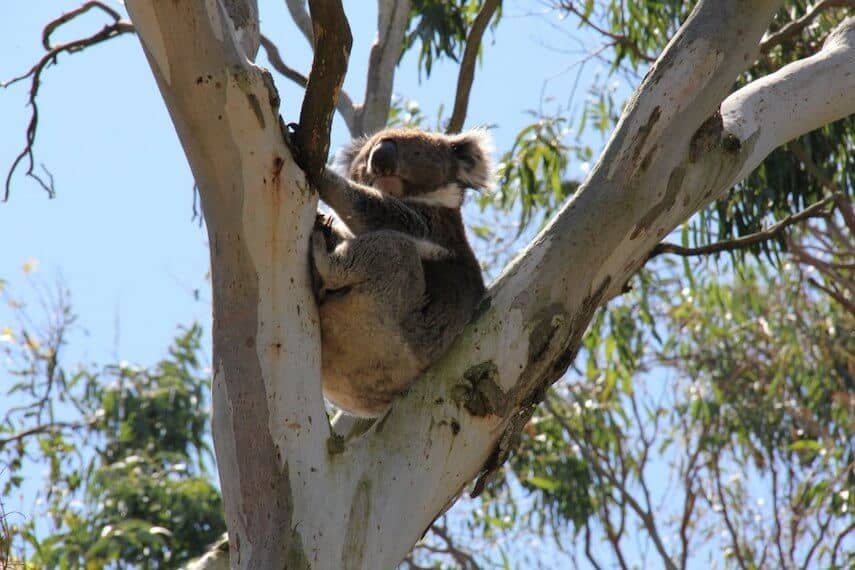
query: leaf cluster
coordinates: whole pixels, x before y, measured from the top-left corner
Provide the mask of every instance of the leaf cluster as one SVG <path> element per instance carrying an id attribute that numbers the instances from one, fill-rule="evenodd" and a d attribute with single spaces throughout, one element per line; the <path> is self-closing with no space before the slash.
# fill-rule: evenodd
<path id="1" fill-rule="evenodd" d="M 99 568 L 115 565 L 145 568 L 175 568 L 200 553 L 225 531 L 220 491 L 211 483 L 207 467 L 213 458 L 209 448 L 207 398 L 210 383 L 199 362 L 202 329 L 195 324 L 177 335 L 165 358 L 151 368 L 140 368 L 123 362 L 100 367 L 82 365 L 70 374 L 56 361 L 57 376 L 65 378 L 53 417 L 11 413 L 7 415 L 5 432 L 15 434 L 14 445 L 0 449 L 0 456 L 8 474 L 4 494 L 24 485 L 33 488 L 35 481 L 25 481 L 19 474 L 36 469 L 41 464 L 48 467 L 44 491 L 40 491 L 50 525 L 47 535 L 37 518 L 10 527 L 13 544 L 17 538 L 21 558 L 42 568 Z M 31 366 L 15 373 L 34 387 L 40 383 L 32 375 L 41 369 Z"/>
<path id="2" fill-rule="evenodd" d="M 434 62 L 446 58 L 458 63 L 465 47 L 468 30 L 481 8 L 484 0 L 456 0 L 452 1 L 432 0 L 412 0 L 410 16 L 403 43 L 401 57 L 409 50 L 418 47 L 418 57 L 419 75 L 423 70 L 426 77 L 430 77 Z M 491 25 L 497 25 L 501 10 Z"/>

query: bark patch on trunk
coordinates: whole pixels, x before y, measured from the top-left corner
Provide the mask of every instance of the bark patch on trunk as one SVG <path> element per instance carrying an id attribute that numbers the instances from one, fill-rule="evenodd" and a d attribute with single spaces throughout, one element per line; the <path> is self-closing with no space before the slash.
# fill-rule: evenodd
<path id="1" fill-rule="evenodd" d="M 491 361 L 486 361 L 471 367 L 464 373 L 463 382 L 454 387 L 453 394 L 454 400 L 465 407 L 468 412 L 474 416 L 483 417 L 490 415 L 505 416 L 510 400 L 498 384 L 499 372 L 497 365 Z"/>

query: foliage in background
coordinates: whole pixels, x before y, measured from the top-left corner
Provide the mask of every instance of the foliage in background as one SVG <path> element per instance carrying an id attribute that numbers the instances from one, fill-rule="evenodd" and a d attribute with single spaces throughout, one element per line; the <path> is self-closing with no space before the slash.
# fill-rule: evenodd
<path id="1" fill-rule="evenodd" d="M 412 0 L 409 21 L 402 48 L 401 58 L 409 50 L 418 47 L 418 55 L 419 77 L 423 71 L 429 79 L 434 62 L 446 58 L 458 63 L 465 47 L 468 31 L 481 8 L 484 0 Z M 495 28 L 501 16 L 501 7 L 490 27 Z"/>
<path id="2" fill-rule="evenodd" d="M 573 169 L 586 174 L 595 151 L 590 142 L 595 135 L 604 142 L 618 120 L 623 103 L 615 89 L 623 80 L 634 86 L 690 12 L 694 3 L 669 0 L 652 2 L 620 2 L 612 1 L 552 2 L 553 9 L 578 23 L 580 28 L 601 39 L 603 45 L 578 59 L 579 73 L 590 62 L 606 65 L 607 73 L 595 81 L 580 109 L 573 112 L 560 106 L 552 111 L 544 109 L 552 100 L 544 99 L 533 123 L 521 130 L 513 147 L 504 154 L 500 165 L 500 184 L 495 196 L 478 200 L 482 208 L 490 206 L 518 215 L 518 233 L 523 233 L 531 224 L 542 225 L 579 183 Z M 690 221 L 690 244 L 698 246 L 748 235 L 818 201 L 829 193 L 822 182 L 808 172 L 801 159 L 789 147 L 776 149 L 748 178 Z M 734 89 L 785 64 L 816 53 L 825 37 L 852 7 L 843 2 L 832 3 L 799 32 L 776 35 L 786 24 L 802 19 L 812 7 L 812 3 L 788 0 L 774 19 L 757 62 L 743 74 Z M 803 136 L 795 143 L 822 172 L 839 172 L 838 188 L 850 201 L 855 191 L 855 118 L 850 117 Z M 734 252 L 739 258 L 746 252 L 771 256 L 787 249 L 783 235 Z"/>
<path id="3" fill-rule="evenodd" d="M 0 462 L 4 495 L 38 493 L 35 511 L 25 518 L 5 514 L 13 556 L 38 568 L 99 568 L 103 567 L 174 568 L 202 552 L 225 531 L 222 500 L 205 465 L 213 459 L 208 446 L 208 375 L 202 373 L 199 357 L 201 329 L 197 324 L 178 333 L 164 360 L 145 370 L 125 363 L 65 369 L 59 357 L 75 322 L 64 291 L 60 293 L 45 327 L 32 321 L 21 306 L 18 310 L 19 328 L 7 330 L 3 350 L 9 362 L 5 401 L 17 404 L 7 409 L 0 430 Z M 21 476 L 33 472 L 39 465 L 47 467 L 44 485 Z"/>

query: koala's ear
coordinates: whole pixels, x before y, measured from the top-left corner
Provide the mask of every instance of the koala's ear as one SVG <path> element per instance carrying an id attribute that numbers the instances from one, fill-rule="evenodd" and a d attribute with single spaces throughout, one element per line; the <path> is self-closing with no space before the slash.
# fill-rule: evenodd
<path id="1" fill-rule="evenodd" d="M 451 148 L 458 161 L 458 179 L 464 186 L 475 189 L 491 189 L 493 184 L 491 154 L 493 150 L 493 143 L 486 129 L 476 128 L 453 137 L 451 141 Z"/>
<path id="2" fill-rule="evenodd" d="M 350 171 L 351 166 L 354 160 L 368 140 L 368 136 L 363 136 L 352 140 L 349 144 L 339 149 L 335 157 L 334 166 L 337 171 L 343 175 L 347 176 Z"/>

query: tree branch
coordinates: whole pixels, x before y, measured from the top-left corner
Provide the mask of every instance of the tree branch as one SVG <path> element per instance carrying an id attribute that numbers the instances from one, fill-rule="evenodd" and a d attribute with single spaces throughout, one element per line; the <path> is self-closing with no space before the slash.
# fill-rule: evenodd
<path id="1" fill-rule="evenodd" d="M 260 40 L 262 48 L 264 48 L 270 63 L 274 69 L 288 79 L 306 89 L 308 78 L 303 74 L 287 65 L 282 58 L 279 50 L 275 43 L 267 37 L 262 35 Z M 345 122 L 352 135 L 355 131 L 355 109 L 352 100 L 348 94 L 342 89 L 340 93 L 336 108 L 339 114 Z"/>
<path id="2" fill-rule="evenodd" d="M 840 568 L 837 563 L 838 552 L 843 544 L 844 539 L 855 530 L 855 522 L 850 524 L 839 534 L 835 540 L 831 550 L 831 568 Z"/>
<path id="3" fill-rule="evenodd" d="M 308 77 L 295 69 L 287 65 L 282 58 L 278 48 L 268 37 L 262 34 L 260 42 L 266 53 L 269 61 L 275 70 L 285 77 L 305 89 L 308 82 Z"/>
<path id="4" fill-rule="evenodd" d="M 11 443 L 14 443 L 35 435 L 39 435 L 47 433 L 54 434 L 67 430 L 78 430 L 89 426 L 94 422 L 63 422 L 57 421 L 35 426 L 12 434 L 4 438 L 0 438 L 0 451 Z"/>
<path id="5" fill-rule="evenodd" d="M 733 523 L 729 514 L 728 502 L 725 500 L 719 464 L 719 456 L 716 454 L 711 458 L 710 465 L 714 475 L 714 485 L 718 504 L 721 508 L 721 513 L 727 532 L 730 537 L 735 559 L 742 570 L 746 570 L 754 565 L 749 566 L 746 562 L 740 541 L 738 530 Z"/>
<path id="6" fill-rule="evenodd" d="M 828 513 L 826 516 L 824 521 L 821 520 L 821 514 L 817 514 L 817 522 L 818 522 L 816 535 L 813 541 L 810 545 L 802 563 L 801 568 L 805 570 L 812 567 L 810 563 L 813 557 L 820 545 L 826 544 L 826 535 L 831 524 L 835 516 L 833 513 Z M 758 567 L 762 568 L 764 566 L 760 565 Z"/>
<path id="7" fill-rule="evenodd" d="M 22 151 L 17 155 L 9 169 L 5 182 L 3 201 L 7 201 L 10 194 L 12 177 L 22 161 L 26 160 L 28 164 L 25 175 L 35 180 L 48 194 L 52 198 L 55 193 L 52 178 L 46 170 L 48 181 L 35 173 L 34 150 L 39 118 L 39 111 L 37 100 L 42 80 L 42 75 L 46 68 L 57 63 L 59 56 L 64 53 L 73 54 L 118 36 L 134 32 L 133 26 L 114 10 L 101 2 L 91 1 L 52 20 L 43 28 L 42 43 L 47 51 L 27 72 L 4 82 L 0 82 L 0 87 L 6 88 L 26 79 L 31 79 L 28 100 L 28 105 L 31 109 L 31 115 L 26 131 L 26 142 Z M 53 44 L 50 39 L 54 32 L 65 24 L 72 21 L 92 9 L 99 9 L 113 19 L 112 23 L 104 26 L 99 32 L 87 37 L 59 44 Z"/>
<path id="8" fill-rule="evenodd" d="M 470 94 L 474 78 L 475 66 L 479 53 L 483 35 L 493 15 L 500 4 L 500 0 L 485 0 L 484 4 L 473 22 L 471 29 L 467 37 L 466 45 L 459 70 L 454 106 L 446 131 L 450 134 L 459 132 L 463 127 L 466 116 Z"/>
<path id="9" fill-rule="evenodd" d="M 853 68 L 855 45 L 855 17 L 848 17 L 827 38 L 822 49 L 810 57 L 788 64 L 774 73 L 756 80 L 727 97 L 721 107 L 722 124 L 725 138 L 739 146 L 732 149 L 742 162 L 742 167 L 732 179 L 741 180 L 749 173 L 775 148 L 808 132 L 849 115 L 855 112 L 855 99 L 851 95 L 855 90 L 855 74 Z"/>
<path id="10" fill-rule="evenodd" d="M 340 0 L 309 0 L 309 4 L 316 47 L 312 65 L 300 114 L 299 129 L 296 136 L 300 156 L 299 160 L 310 181 L 319 177 L 324 167 L 328 156 L 330 132 L 333 113 L 339 99 L 352 45 L 352 38 L 350 28 Z"/>
<path id="11" fill-rule="evenodd" d="M 459 566 L 460 570 L 479 570 L 480 566 L 472 555 L 459 548 L 454 542 L 447 529 L 444 525 L 434 524 L 431 527 L 431 531 L 441 539 L 446 547 L 439 552 L 450 555 Z"/>
<path id="12" fill-rule="evenodd" d="M 312 19 L 306 9 L 306 0 L 286 0 L 286 5 L 293 20 L 299 30 L 307 40 L 310 46 L 314 49 L 314 40 L 312 24 Z"/>
<path id="13" fill-rule="evenodd" d="M 696 468 L 697 462 L 702 450 L 702 443 L 699 439 L 693 452 L 689 455 L 689 459 L 683 474 L 683 481 L 685 492 L 685 496 L 678 534 L 681 546 L 680 551 L 680 563 L 679 567 L 684 570 L 687 568 L 687 563 L 689 556 L 689 533 L 693 515 L 697 499 L 697 494 L 694 489 L 696 474 Z"/>
<path id="14" fill-rule="evenodd" d="M 674 254 L 686 257 L 703 256 L 728 251 L 732 251 L 746 248 L 757 243 L 779 237 L 787 228 L 800 222 L 812 218 L 827 217 L 831 212 L 824 209 L 830 204 L 834 203 L 839 195 L 835 194 L 826 198 L 795 214 L 790 215 L 765 229 L 752 234 L 731 240 L 722 241 L 704 246 L 692 248 L 668 242 L 659 243 L 650 253 L 648 259 L 664 254 Z"/>
<path id="15" fill-rule="evenodd" d="M 388 119 L 396 66 L 400 57 L 411 5 L 410 0 L 378 0 L 377 37 L 370 51 L 364 102 L 359 110 L 358 132 L 354 133 L 354 137 L 372 133 L 385 127 Z"/>
<path id="16" fill-rule="evenodd" d="M 590 525 L 586 517 L 584 525 L 585 526 L 584 541 L 584 550 L 586 557 L 591 565 L 596 570 L 602 570 L 602 568 L 596 559 L 592 551 L 591 544 L 591 536 Z"/>
<path id="17" fill-rule="evenodd" d="M 778 557 L 779 562 L 782 568 L 786 567 L 787 561 L 784 552 L 782 537 L 782 513 L 779 506 L 780 501 L 779 496 L 779 476 L 777 467 L 774 458 L 769 462 L 769 467 L 771 474 L 771 480 L 772 504 L 774 524 L 774 542 Z"/>
<path id="18" fill-rule="evenodd" d="M 815 278 L 809 278 L 808 283 L 814 287 L 824 292 L 836 301 L 850 313 L 855 314 L 855 303 L 847 299 L 843 294 L 820 283 Z"/>
<path id="19" fill-rule="evenodd" d="M 806 11 L 800 18 L 791 21 L 775 32 L 767 35 L 761 40 L 760 47 L 761 53 L 768 53 L 776 46 L 790 40 L 799 34 L 807 27 L 823 12 L 831 8 L 844 7 L 855 7 L 855 1 L 851 0 L 820 0 Z"/>
<path id="20" fill-rule="evenodd" d="M 88 1 L 77 8 L 63 14 L 50 22 L 43 28 L 42 37 L 42 45 L 47 52 L 55 48 L 51 42 L 51 36 L 56 29 L 86 12 L 93 9 L 97 9 L 107 14 L 114 22 L 118 22 L 122 20 L 121 15 L 111 7 L 99 1 Z"/>

